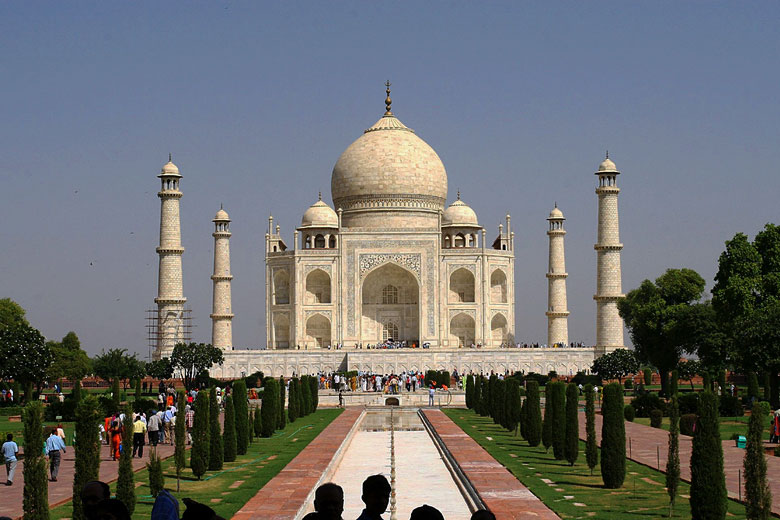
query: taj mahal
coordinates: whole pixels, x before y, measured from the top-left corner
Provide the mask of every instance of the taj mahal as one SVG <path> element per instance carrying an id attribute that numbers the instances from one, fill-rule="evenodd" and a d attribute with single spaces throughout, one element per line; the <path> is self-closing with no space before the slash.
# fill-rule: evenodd
<path id="1" fill-rule="evenodd" d="M 547 323 L 549 340 L 544 348 L 517 348 L 515 329 L 514 235 L 509 214 L 495 236 L 490 236 L 459 192 L 448 205 L 448 180 L 444 164 L 434 149 L 393 114 L 388 81 L 384 114 L 343 151 L 333 168 L 331 178 L 332 206 L 320 196 L 303 214 L 288 243 L 270 215 L 265 240 L 265 349 L 233 349 L 230 256 L 230 217 L 221 206 L 213 221 L 214 253 L 212 320 L 212 344 L 224 350 L 224 364 L 212 368 L 214 377 L 239 377 L 258 371 L 274 376 L 352 370 L 382 373 L 437 369 L 465 372 L 516 371 L 569 374 L 589 369 L 596 356 L 623 346 L 623 326 L 616 303 L 622 297 L 618 211 L 617 167 L 608 157 L 598 166 L 596 193 L 598 197 L 597 264 L 595 301 L 597 310 L 597 345 L 583 348 L 569 345 L 563 213 L 556 205 L 546 219 L 549 242 Z M 161 170 L 161 216 L 154 358 L 166 357 L 183 337 L 185 326 L 180 222 L 181 174 L 171 160 Z"/>

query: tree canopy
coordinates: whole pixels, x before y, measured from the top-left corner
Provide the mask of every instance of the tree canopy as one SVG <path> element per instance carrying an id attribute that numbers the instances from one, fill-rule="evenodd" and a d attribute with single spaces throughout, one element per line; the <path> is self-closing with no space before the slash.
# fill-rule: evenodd
<path id="1" fill-rule="evenodd" d="M 605 380 L 614 379 L 618 379 L 622 384 L 622 379 L 628 375 L 637 373 L 639 369 L 639 362 L 634 352 L 628 349 L 621 348 L 615 350 L 596 359 L 592 366 L 591 371 Z"/>
<path id="2" fill-rule="evenodd" d="M 78 336 L 73 331 L 67 333 L 60 343 L 52 341 L 48 342 L 53 355 L 53 360 L 49 372 L 48 377 L 54 379 L 67 378 L 74 381 L 81 380 L 92 372 L 92 364 L 87 354 L 82 348 Z"/>
<path id="3" fill-rule="evenodd" d="M 170 379 L 173 375 L 173 369 L 170 358 L 162 358 L 158 360 L 147 362 L 145 366 L 146 368 L 146 374 L 155 379 L 162 380 Z"/>
<path id="4" fill-rule="evenodd" d="M 17 303 L 9 298 L 2 298 L 0 301 L 0 330 L 1 330 L 14 325 L 29 325 L 25 317 L 26 311 Z"/>
<path id="5" fill-rule="evenodd" d="M 144 363 L 137 359 L 137 354 L 128 354 L 126 349 L 112 348 L 107 352 L 104 350 L 92 360 L 93 371 L 96 376 L 109 382 L 115 380 L 124 380 L 126 389 L 126 382 L 131 379 L 141 378 L 145 373 Z"/>
<path id="6" fill-rule="evenodd" d="M 224 360 L 222 350 L 209 344 L 191 342 L 189 343 L 176 343 L 170 359 L 173 369 L 179 372 L 184 382 L 186 389 L 190 390 L 194 387 L 196 379 L 200 373 L 209 369 L 216 364 L 221 365 Z"/>
<path id="7" fill-rule="evenodd" d="M 0 355 L 4 361 L 0 366 L 0 378 L 13 378 L 24 385 L 33 384 L 40 387 L 46 377 L 53 358 L 51 350 L 41 333 L 36 329 L 24 323 L 19 323 L 0 329 Z"/>

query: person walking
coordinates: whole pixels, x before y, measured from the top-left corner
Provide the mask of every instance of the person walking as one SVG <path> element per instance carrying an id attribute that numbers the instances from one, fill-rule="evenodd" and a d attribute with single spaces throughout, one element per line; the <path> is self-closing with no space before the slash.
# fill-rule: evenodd
<path id="1" fill-rule="evenodd" d="M 147 425 L 143 421 L 143 416 L 139 413 L 135 418 L 135 422 L 133 424 L 133 448 L 132 457 L 135 457 L 137 452 L 139 458 L 143 458 L 143 449 L 145 442 L 145 436 L 147 429 Z"/>
<path id="2" fill-rule="evenodd" d="M 158 443 L 159 439 L 160 421 L 159 415 L 150 411 L 149 415 L 149 419 L 147 421 L 147 428 L 150 446 L 156 447 Z"/>
<path id="3" fill-rule="evenodd" d="M 173 445 L 174 443 L 173 426 L 172 421 L 175 412 L 172 411 L 173 407 L 174 406 L 170 405 L 163 415 L 163 421 L 165 438 L 168 442 L 168 444 Z"/>
<path id="4" fill-rule="evenodd" d="M 194 409 L 188 404 L 185 408 L 185 424 L 187 440 L 187 444 L 192 444 L 192 434 L 194 426 L 194 415 L 195 417 Z"/>
<path id="5" fill-rule="evenodd" d="M 49 458 L 51 478 L 51 482 L 56 482 L 61 460 L 61 454 L 66 452 L 66 448 L 64 442 L 57 434 L 56 429 L 52 429 L 49 436 L 46 441 L 45 448 L 46 454 Z"/>
<path id="6" fill-rule="evenodd" d="M 112 460 L 118 460 L 120 456 L 120 448 L 122 441 L 122 423 L 118 415 L 115 414 L 112 418 L 109 426 L 110 448 L 112 456 Z"/>
<path id="7" fill-rule="evenodd" d="M 2 446 L 2 450 L 7 472 L 7 479 L 6 486 L 12 486 L 14 477 L 17 464 L 17 456 L 19 449 L 17 444 L 13 440 L 13 434 L 8 433 L 6 442 Z"/>
<path id="8" fill-rule="evenodd" d="M 430 385 L 428 393 L 429 401 L 429 406 L 434 406 L 435 389 L 432 385 L 431 387 Z"/>

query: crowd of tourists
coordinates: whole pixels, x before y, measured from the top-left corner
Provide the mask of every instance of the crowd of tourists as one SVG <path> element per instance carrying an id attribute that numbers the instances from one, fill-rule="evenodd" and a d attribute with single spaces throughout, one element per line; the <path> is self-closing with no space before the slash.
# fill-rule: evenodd
<path id="1" fill-rule="evenodd" d="M 425 389 L 426 385 L 425 374 L 418 371 L 403 371 L 399 373 L 380 374 L 371 372 L 358 371 L 352 375 L 347 375 L 336 373 L 318 373 L 319 390 L 328 390 L 354 392 L 380 392 L 393 395 Z M 454 384 L 454 388 L 462 388 L 463 381 L 459 373 L 455 369 L 451 376 L 451 381 L 445 381 L 434 382 L 439 386 L 449 387 Z M 432 382 L 426 383 L 429 387 Z"/>

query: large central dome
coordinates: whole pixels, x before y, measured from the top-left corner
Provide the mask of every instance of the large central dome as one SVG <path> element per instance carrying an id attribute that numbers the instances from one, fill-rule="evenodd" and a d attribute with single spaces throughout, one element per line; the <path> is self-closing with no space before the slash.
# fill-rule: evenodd
<path id="1" fill-rule="evenodd" d="M 387 113 L 344 151 L 335 165 L 332 173 L 331 188 L 335 207 L 343 209 L 344 215 L 343 225 L 347 227 L 428 227 L 436 224 L 437 215 L 444 207 L 447 194 L 447 175 L 442 161 L 432 148 L 392 114 L 388 108 Z M 400 221 L 399 212 L 405 214 L 406 221 Z"/>

